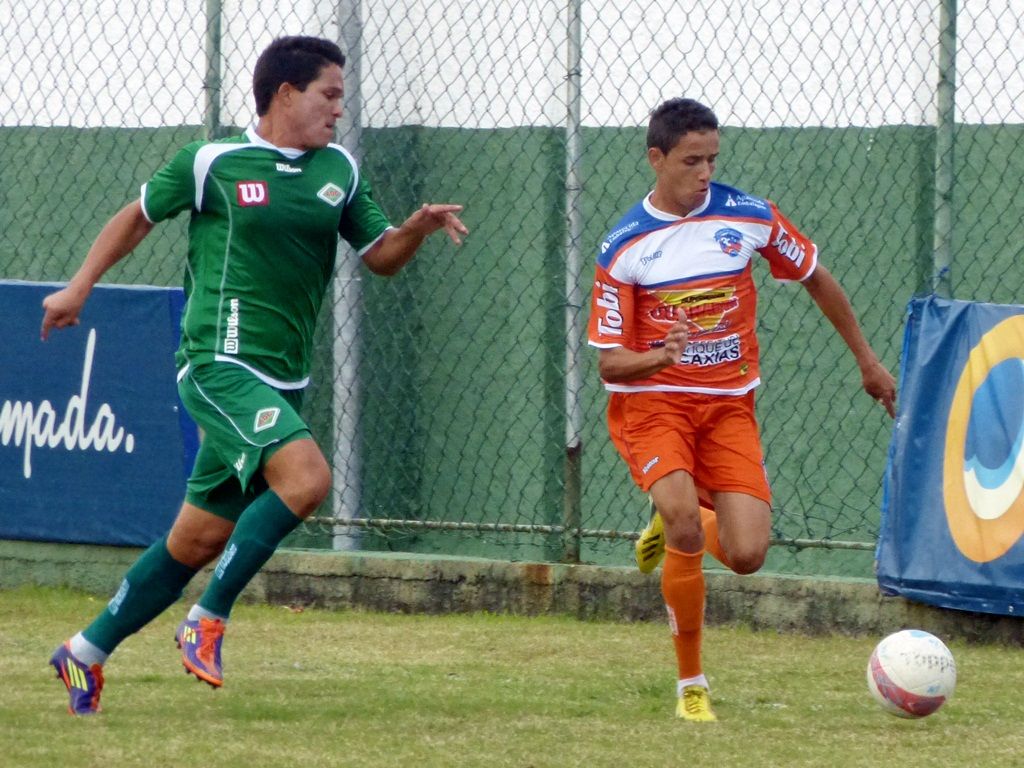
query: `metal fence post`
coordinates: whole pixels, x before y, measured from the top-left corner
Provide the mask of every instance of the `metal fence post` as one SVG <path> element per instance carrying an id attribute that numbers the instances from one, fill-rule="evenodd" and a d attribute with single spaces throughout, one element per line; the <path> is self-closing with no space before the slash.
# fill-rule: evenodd
<path id="1" fill-rule="evenodd" d="M 936 94 L 937 109 L 935 155 L 934 229 L 932 291 L 947 298 L 952 295 L 951 281 L 952 255 L 955 123 L 957 16 L 957 0 L 940 0 L 938 60 L 938 78 Z"/>
<path id="2" fill-rule="evenodd" d="M 580 553 L 582 448 L 581 437 L 583 417 L 580 399 L 582 387 L 580 364 L 582 337 L 581 251 L 582 227 L 582 184 L 580 176 L 581 144 L 581 113 L 582 19 L 581 0 L 572 0 L 568 3 L 567 34 L 567 68 L 566 161 L 565 197 L 566 213 L 566 288 L 565 299 L 566 357 L 565 390 L 566 439 L 563 526 L 563 562 L 580 562 Z"/>
<path id="3" fill-rule="evenodd" d="M 332 469 L 333 473 L 333 514 L 336 519 L 354 519 L 361 516 L 361 459 L 358 436 L 361 406 L 359 380 L 359 341 L 362 300 L 359 260 L 349 246 L 341 241 L 332 286 L 333 347 L 332 352 L 333 383 L 332 392 L 333 435 Z M 357 160 L 361 160 L 362 101 L 361 74 L 362 21 L 360 0 L 340 0 L 337 11 L 340 46 L 346 58 L 343 114 L 336 127 L 337 139 Z M 333 549 L 355 549 L 358 534 L 352 534 L 347 526 L 335 526 L 332 542 Z"/>
<path id="4" fill-rule="evenodd" d="M 204 109 L 204 127 L 206 139 L 211 141 L 217 138 L 221 129 L 220 121 L 222 78 L 221 80 L 222 38 L 221 28 L 222 10 L 221 0 L 206 0 L 206 38 L 205 42 L 206 68 L 204 83 L 205 104 Z"/>

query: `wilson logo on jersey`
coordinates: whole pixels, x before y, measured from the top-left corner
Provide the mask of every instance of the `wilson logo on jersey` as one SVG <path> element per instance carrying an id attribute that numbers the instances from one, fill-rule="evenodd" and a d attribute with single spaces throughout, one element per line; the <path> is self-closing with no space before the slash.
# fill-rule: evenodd
<path id="1" fill-rule="evenodd" d="M 724 318 L 726 314 L 738 308 L 740 302 L 735 296 L 735 287 L 655 292 L 662 303 L 650 311 L 650 317 L 656 321 L 675 323 L 681 311 L 686 317 L 692 335 L 696 336 L 725 329 L 728 325 Z"/>
<path id="2" fill-rule="evenodd" d="M 317 192 L 317 197 L 328 203 L 332 206 L 337 206 L 344 198 L 344 191 L 336 185 L 332 183 L 328 183 Z"/>
<path id="3" fill-rule="evenodd" d="M 269 204 L 269 192 L 266 182 L 262 181 L 244 181 L 236 183 L 236 189 L 238 205 L 244 207 L 261 206 L 265 206 Z"/>
<path id="4" fill-rule="evenodd" d="M 224 352 L 227 354 L 238 354 L 239 348 L 240 303 L 236 297 L 229 300 L 229 311 L 226 323 L 226 333 L 223 345 Z"/>

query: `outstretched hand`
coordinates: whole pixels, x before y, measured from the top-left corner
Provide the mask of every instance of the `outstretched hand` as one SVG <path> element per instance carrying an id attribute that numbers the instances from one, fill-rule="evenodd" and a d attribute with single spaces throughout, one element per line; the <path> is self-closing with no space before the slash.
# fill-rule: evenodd
<path id="1" fill-rule="evenodd" d="M 79 325 L 79 315 L 86 298 L 69 286 L 45 297 L 42 303 L 44 311 L 40 335 L 41 340 L 46 341 L 52 329 L 58 329 Z"/>
<path id="2" fill-rule="evenodd" d="M 469 231 L 456 215 L 464 207 L 456 204 L 425 204 L 411 215 L 405 224 L 419 231 L 425 236 L 440 229 L 444 230 L 454 244 L 460 245 L 462 241 L 460 235 L 468 235 Z"/>
<path id="3" fill-rule="evenodd" d="M 878 361 L 862 370 L 862 382 L 864 390 L 874 399 L 883 405 L 891 418 L 895 418 L 896 381 L 886 367 Z"/>

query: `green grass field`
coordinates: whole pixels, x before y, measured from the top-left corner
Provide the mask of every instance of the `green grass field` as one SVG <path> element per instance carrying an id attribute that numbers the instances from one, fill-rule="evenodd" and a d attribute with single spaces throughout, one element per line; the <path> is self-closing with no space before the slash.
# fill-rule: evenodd
<path id="1" fill-rule="evenodd" d="M 705 657 L 720 723 L 686 724 L 673 719 L 674 667 L 666 626 L 485 615 L 435 617 L 316 611 L 294 612 L 284 607 L 239 606 L 223 647 L 227 684 L 216 692 L 183 674 L 172 637 L 181 610 L 170 612 L 126 642 L 108 664 L 103 714 L 78 720 L 67 715 L 65 692 L 47 664 L 50 652 L 67 634 L 83 625 L 104 605 L 101 599 L 62 590 L 22 589 L 0 593 L 0 650 L 6 681 L 0 715 L 0 764 L 7 766 L 208 766 L 485 767 L 646 766 L 1024 766 L 1024 675 L 1020 648 L 950 644 L 960 667 L 957 696 L 933 717 L 909 722 L 883 713 L 865 691 L 864 670 L 874 638 L 811 638 L 734 628 L 712 628 L 707 632 Z"/>

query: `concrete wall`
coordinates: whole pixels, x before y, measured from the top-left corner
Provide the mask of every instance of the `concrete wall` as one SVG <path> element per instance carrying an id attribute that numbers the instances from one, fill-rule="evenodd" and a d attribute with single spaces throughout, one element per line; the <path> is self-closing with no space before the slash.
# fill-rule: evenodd
<path id="1" fill-rule="evenodd" d="M 243 601 L 294 606 L 432 614 L 480 611 L 526 615 L 563 614 L 587 620 L 665 621 L 660 592 L 660 572 L 645 576 L 633 568 L 502 561 L 376 553 L 349 553 L 292 550 L 277 552 L 243 594 Z M 880 595 L 874 582 L 866 579 L 830 579 L 769 575 L 742 576 L 708 572 L 707 623 L 712 624 L 740 623 L 758 629 L 807 634 L 883 635 L 901 628 L 922 628 L 945 638 L 1024 645 L 1024 622 L 1016 618 L 944 610 Z M 123 573 L 139 554 L 137 549 L 0 541 L 0 590 L 30 585 L 71 587 L 102 596 L 113 594 Z M 209 576 L 205 571 L 187 588 L 186 599 L 196 598 Z"/>

